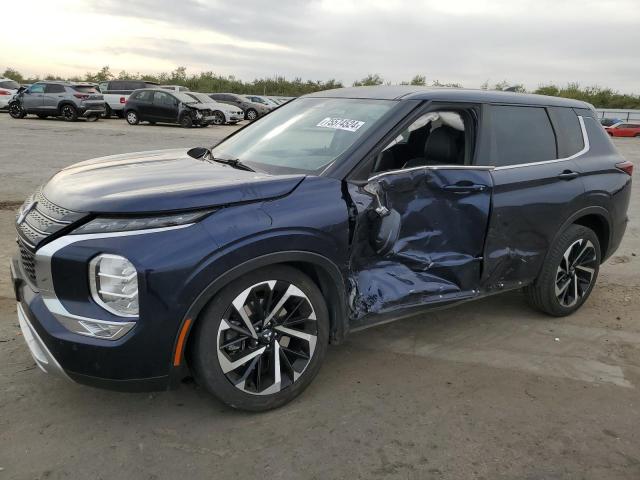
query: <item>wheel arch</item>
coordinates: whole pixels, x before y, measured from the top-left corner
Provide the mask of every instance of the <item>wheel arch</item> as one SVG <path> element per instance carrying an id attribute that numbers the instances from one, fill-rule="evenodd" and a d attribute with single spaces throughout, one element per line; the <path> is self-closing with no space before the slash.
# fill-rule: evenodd
<path id="1" fill-rule="evenodd" d="M 605 261 L 608 256 L 609 247 L 611 243 L 611 218 L 609 213 L 605 208 L 598 206 L 591 206 L 578 211 L 568 218 L 556 234 L 553 240 L 554 243 L 557 238 L 569 225 L 574 224 L 580 225 L 591 229 L 596 235 L 600 243 L 601 257 L 601 263 Z"/>
<path id="2" fill-rule="evenodd" d="M 229 270 L 211 282 L 197 297 L 188 309 L 182 320 L 175 339 L 171 359 L 173 368 L 183 366 L 185 353 L 189 347 L 190 336 L 201 312 L 214 296 L 227 285 L 238 278 L 260 268 L 272 265 L 286 265 L 298 269 L 310 277 L 321 291 L 326 300 L 330 319 L 330 342 L 336 344 L 341 342 L 346 334 L 348 327 L 347 320 L 345 287 L 344 278 L 338 266 L 332 261 L 322 255 L 313 252 L 303 251 L 281 251 L 260 256 L 245 262 Z"/>
<path id="3" fill-rule="evenodd" d="M 78 107 L 72 101 L 68 100 L 63 100 L 59 102 L 57 109 L 57 113 L 59 116 L 62 112 L 62 108 L 67 105 L 72 106 L 76 111 L 77 112 L 78 111 Z"/>

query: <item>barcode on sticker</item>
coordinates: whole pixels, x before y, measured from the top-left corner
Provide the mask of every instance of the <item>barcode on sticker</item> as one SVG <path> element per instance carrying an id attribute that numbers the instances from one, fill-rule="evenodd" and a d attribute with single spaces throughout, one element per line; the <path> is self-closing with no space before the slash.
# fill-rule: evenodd
<path id="1" fill-rule="evenodd" d="M 352 132 L 356 131 L 365 124 L 365 122 L 351 119 L 338 118 L 326 117 L 316 125 L 320 127 L 338 129 Z"/>

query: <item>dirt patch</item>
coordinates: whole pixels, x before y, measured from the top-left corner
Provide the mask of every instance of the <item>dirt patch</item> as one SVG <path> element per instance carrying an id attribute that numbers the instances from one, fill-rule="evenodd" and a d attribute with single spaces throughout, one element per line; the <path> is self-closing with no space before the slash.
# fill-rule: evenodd
<path id="1" fill-rule="evenodd" d="M 16 210 L 21 206 L 23 202 L 21 201 L 0 201 L 0 210 Z"/>

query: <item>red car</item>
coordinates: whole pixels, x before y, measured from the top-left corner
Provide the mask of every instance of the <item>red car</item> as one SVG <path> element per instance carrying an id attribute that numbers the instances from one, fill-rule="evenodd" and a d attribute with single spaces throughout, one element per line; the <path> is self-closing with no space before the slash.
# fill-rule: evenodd
<path id="1" fill-rule="evenodd" d="M 619 123 L 609 127 L 605 127 L 605 129 L 609 135 L 616 137 L 640 137 L 640 124 Z"/>

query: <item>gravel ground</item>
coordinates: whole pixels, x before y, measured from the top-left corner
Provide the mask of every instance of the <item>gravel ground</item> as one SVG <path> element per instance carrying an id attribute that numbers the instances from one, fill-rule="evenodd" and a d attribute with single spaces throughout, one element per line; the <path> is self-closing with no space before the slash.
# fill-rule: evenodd
<path id="1" fill-rule="evenodd" d="M 246 414 L 228 409 L 191 383 L 175 391 L 150 394 L 127 394 L 91 389 L 42 374 L 35 366 L 20 334 L 8 274 L 0 276 L 0 479 L 162 479 L 166 478 L 463 479 L 640 479 L 640 403 L 637 390 L 640 385 L 640 198 L 637 185 L 632 193 L 631 222 L 620 250 L 602 267 L 598 283 L 589 301 L 578 313 L 566 319 L 553 319 L 530 310 L 516 291 L 444 311 L 423 315 L 353 334 L 344 345 L 330 348 L 326 363 L 311 387 L 298 399 L 284 408 L 264 414 Z M 13 210 L 26 196 L 62 166 L 91 157 L 140 150 L 213 144 L 237 126 L 186 130 L 175 127 L 128 126 L 124 121 L 113 119 L 92 123 L 29 119 L 18 122 L 0 114 L 0 157 L 3 187 L 0 196 L 0 263 L 6 266 L 14 248 Z M 615 139 L 620 152 L 640 168 L 640 139 Z"/>

